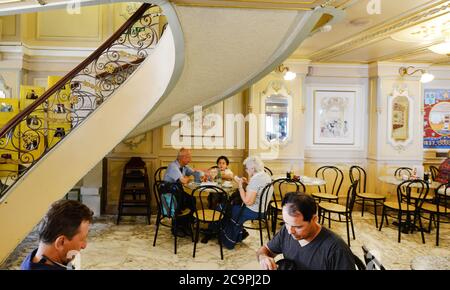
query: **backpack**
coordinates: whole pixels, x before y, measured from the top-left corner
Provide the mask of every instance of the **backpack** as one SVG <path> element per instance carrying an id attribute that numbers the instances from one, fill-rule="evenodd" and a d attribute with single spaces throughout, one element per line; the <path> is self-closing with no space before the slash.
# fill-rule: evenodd
<path id="1" fill-rule="evenodd" d="M 170 193 L 165 193 L 161 195 L 161 202 L 162 212 L 164 216 L 171 217 L 171 218 L 175 216 L 175 212 L 177 207 L 177 202 L 175 197 L 174 194 Z"/>

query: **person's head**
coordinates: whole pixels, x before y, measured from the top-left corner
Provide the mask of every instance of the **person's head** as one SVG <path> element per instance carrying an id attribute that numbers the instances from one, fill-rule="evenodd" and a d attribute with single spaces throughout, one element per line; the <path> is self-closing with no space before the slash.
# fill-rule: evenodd
<path id="1" fill-rule="evenodd" d="M 222 171 L 228 168 L 229 162 L 228 158 L 225 156 L 221 156 L 217 159 L 216 163 L 220 170 Z"/>
<path id="2" fill-rule="evenodd" d="M 312 197 L 303 193 L 293 192 L 286 194 L 282 202 L 282 213 L 286 228 L 291 236 L 296 240 L 309 239 L 315 236 L 319 227 L 317 222 L 318 218 L 316 214 L 317 208 L 315 201 Z"/>
<path id="3" fill-rule="evenodd" d="M 79 251 L 87 247 L 87 238 L 90 224 L 92 221 L 93 212 L 85 205 L 77 201 L 71 200 L 61 200 L 52 204 L 51 207 L 45 216 L 39 230 L 39 238 L 40 242 L 52 248 L 62 263 L 68 263 L 67 253 L 72 250 Z"/>
<path id="4" fill-rule="evenodd" d="M 177 159 L 181 166 L 184 166 L 190 163 L 191 161 L 191 152 L 189 149 L 181 148 L 178 153 L 177 158 Z"/>
<path id="5" fill-rule="evenodd" d="M 262 160 L 259 157 L 255 156 L 250 156 L 246 158 L 243 163 L 245 167 L 246 172 L 247 172 L 249 177 L 250 177 L 259 172 L 265 171 L 264 170 L 264 164 Z"/>

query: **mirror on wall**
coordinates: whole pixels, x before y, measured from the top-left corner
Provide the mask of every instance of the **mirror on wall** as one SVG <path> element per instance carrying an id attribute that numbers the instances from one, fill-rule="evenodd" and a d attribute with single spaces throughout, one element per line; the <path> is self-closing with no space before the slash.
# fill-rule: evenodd
<path id="1" fill-rule="evenodd" d="M 412 118 L 413 100 L 409 96 L 407 90 L 403 89 L 395 89 L 393 93 L 388 100 L 388 139 L 389 143 L 399 150 L 403 150 L 404 146 L 410 143 L 412 139 Z"/>
<path id="2" fill-rule="evenodd" d="M 264 131 L 263 133 L 267 142 L 272 142 L 277 141 L 281 143 L 287 142 L 290 138 L 291 133 L 292 105 L 292 98 L 282 83 L 276 82 L 271 82 L 266 90 L 262 93 L 262 109 L 264 116 Z"/>

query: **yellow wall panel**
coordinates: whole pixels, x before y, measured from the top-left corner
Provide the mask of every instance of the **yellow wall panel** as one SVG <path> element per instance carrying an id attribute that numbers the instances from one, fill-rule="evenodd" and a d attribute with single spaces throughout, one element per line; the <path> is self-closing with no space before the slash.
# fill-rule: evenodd
<path id="1" fill-rule="evenodd" d="M 17 32 L 16 25 L 16 15 L 13 15 L 9 16 L 4 16 L 0 17 L 0 19 L 2 22 L 2 31 L 1 31 L 3 36 L 15 36 Z"/>
<path id="2" fill-rule="evenodd" d="M 93 6 L 91 7 L 81 7 L 81 14 L 69 14 L 64 10 L 55 10 L 37 13 L 36 24 L 36 40 L 61 40 L 78 41 L 82 40 L 87 41 L 99 41 L 102 37 L 102 25 L 101 8 L 97 6 Z"/>

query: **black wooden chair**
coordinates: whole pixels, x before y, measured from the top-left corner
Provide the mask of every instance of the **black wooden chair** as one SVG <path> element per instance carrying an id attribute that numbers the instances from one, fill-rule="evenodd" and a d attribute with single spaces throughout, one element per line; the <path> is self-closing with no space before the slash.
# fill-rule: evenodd
<path id="1" fill-rule="evenodd" d="M 412 168 L 406 167 L 398 167 L 394 172 L 394 176 L 399 179 L 400 179 L 404 176 L 402 175 L 407 175 L 409 179 L 412 175 Z"/>
<path id="2" fill-rule="evenodd" d="M 156 181 L 153 186 L 153 190 L 157 204 L 158 211 L 157 214 L 155 235 L 154 236 L 153 247 L 155 247 L 158 233 L 160 225 L 171 228 L 174 239 L 174 253 L 177 254 L 177 245 L 178 227 L 177 222 L 182 218 L 189 220 L 189 216 L 193 213 L 189 208 L 183 209 L 179 209 L 179 204 L 178 204 L 176 196 L 181 196 L 183 191 L 182 186 L 178 183 L 170 183 L 162 181 Z M 193 235 L 191 230 L 191 236 L 193 241 Z M 167 224 L 166 221 L 171 221 Z"/>
<path id="3" fill-rule="evenodd" d="M 319 222 L 324 223 L 324 219 L 327 218 L 328 220 L 328 227 L 331 228 L 331 221 L 342 222 L 346 222 L 347 236 L 348 245 L 350 248 L 350 242 L 349 223 L 352 229 L 353 239 L 355 239 L 355 235 L 353 222 L 352 215 L 354 205 L 356 197 L 356 190 L 359 180 L 355 180 L 351 185 L 348 190 L 346 200 L 346 204 L 345 206 L 331 202 L 320 202 L 318 205 L 318 210 Z M 331 213 L 338 214 L 339 220 L 331 219 Z M 340 220 L 342 215 L 345 219 L 344 221 Z M 329 213 L 328 217 L 329 218 L 325 217 L 325 213 Z"/>
<path id="4" fill-rule="evenodd" d="M 362 206 L 361 212 L 361 216 L 363 216 L 365 208 L 365 201 L 369 201 L 373 203 L 374 211 L 375 222 L 376 228 L 378 228 L 377 213 L 377 202 L 382 206 L 385 200 L 385 196 L 378 194 L 374 193 L 370 193 L 366 191 L 366 185 L 367 175 L 365 170 L 361 167 L 355 165 L 350 167 L 349 174 L 350 180 L 352 183 L 357 180 L 359 181 L 356 191 L 356 198 L 355 203 L 360 203 Z"/>
<path id="5" fill-rule="evenodd" d="M 196 250 L 200 232 L 200 224 L 204 223 L 208 225 L 208 227 L 213 224 L 218 232 L 218 243 L 219 241 L 221 259 L 223 260 L 223 248 L 222 243 L 220 237 L 220 233 L 223 227 L 223 220 L 227 206 L 228 202 L 228 195 L 221 187 L 209 185 L 205 185 L 203 186 L 199 186 L 192 191 L 192 196 L 196 198 L 197 202 L 197 207 L 194 213 L 194 223 L 196 226 L 194 241 L 193 256 L 195 259 Z M 211 209 L 209 206 L 208 197 L 213 194 L 217 200 L 217 206 Z"/>
<path id="6" fill-rule="evenodd" d="M 416 227 L 415 223 L 417 218 L 419 221 L 419 228 L 421 232 L 422 242 L 425 243 L 423 229 L 420 212 L 423 204 L 427 197 L 429 190 L 428 184 L 422 180 L 408 180 L 401 183 L 397 186 L 397 201 L 385 201 L 383 204 L 382 216 L 379 230 L 381 231 L 383 224 L 384 218 L 388 216 L 388 212 L 393 212 L 397 213 L 396 217 L 398 218 L 398 242 L 401 243 L 401 232 L 403 231 L 407 233 L 414 231 Z M 413 216 L 413 219 L 410 217 Z"/>
<path id="7" fill-rule="evenodd" d="M 271 176 L 273 176 L 273 174 L 272 170 L 265 166 L 264 167 L 264 171 Z"/>
<path id="8" fill-rule="evenodd" d="M 272 183 L 273 189 L 273 196 L 272 200 L 269 205 L 269 209 L 272 223 L 272 233 L 274 236 L 276 232 L 277 222 L 279 220 L 283 220 L 278 218 L 278 214 L 282 211 L 282 201 L 286 193 L 291 192 L 299 192 L 306 193 L 306 188 L 304 184 L 300 181 L 286 178 L 275 179 Z"/>
<path id="9" fill-rule="evenodd" d="M 258 227 L 245 227 L 248 229 L 259 230 L 260 236 L 260 245 L 263 246 L 263 228 L 265 227 L 267 230 L 268 240 L 271 239 L 268 220 L 269 220 L 269 212 L 270 208 L 269 207 L 274 191 L 272 183 L 268 183 L 263 189 L 260 196 L 259 203 L 258 219 L 253 220 L 252 221 L 253 224 L 257 220 L 258 222 Z M 240 215 L 243 211 L 246 204 L 242 204 Z"/>
<path id="10" fill-rule="evenodd" d="M 446 184 L 442 184 L 435 190 L 436 194 L 435 203 L 424 202 L 421 209 L 423 213 L 429 214 L 429 226 L 428 231 L 431 232 L 431 227 L 434 220 L 436 225 L 436 246 L 439 246 L 439 240 L 440 224 L 441 222 L 446 223 L 450 223 L 450 182 Z M 427 219 L 424 214 L 423 218 Z"/>
<path id="11" fill-rule="evenodd" d="M 435 166 L 429 166 L 430 171 L 431 173 L 431 177 L 434 182 L 435 180 L 439 174 L 439 169 Z"/>
<path id="12" fill-rule="evenodd" d="M 312 196 L 317 199 L 319 203 L 323 200 L 338 203 L 338 197 L 341 186 L 343 182 L 344 176 L 343 172 L 338 168 L 334 166 L 323 166 L 316 170 L 315 176 L 324 180 L 326 180 L 327 183 L 318 187 L 318 192 L 312 193 Z"/>
<path id="13" fill-rule="evenodd" d="M 167 170 L 167 166 L 161 166 L 163 167 L 159 167 L 155 172 L 154 177 L 154 182 L 158 181 L 162 181 L 164 177 L 166 170 Z"/>

